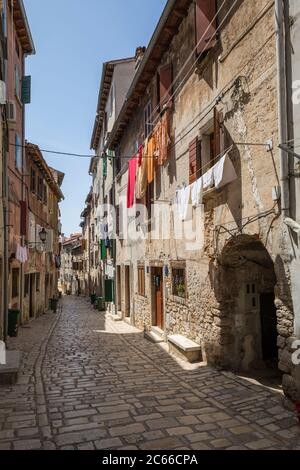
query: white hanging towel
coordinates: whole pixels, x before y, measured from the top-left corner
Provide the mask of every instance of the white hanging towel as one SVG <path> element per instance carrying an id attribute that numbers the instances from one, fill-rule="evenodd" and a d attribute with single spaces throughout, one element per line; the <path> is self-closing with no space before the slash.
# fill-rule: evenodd
<path id="1" fill-rule="evenodd" d="M 237 175 L 228 153 L 226 153 L 222 158 L 213 168 L 214 177 L 215 185 L 216 189 L 218 189 L 233 181 L 237 179 Z"/>
<path id="2" fill-rule="evenodd" d="M 27 248 L 19 245 L 17 245 L 16 258 L 21 264 L 26 263 L 28 259 Z"/>
<path id="3" fill-rule="evenodd" d="M 202 203 L 203 187 L 203 178 L 201 177 L 191 185 L 191 198 L 193 207 L 195 207 Z"/>
<path id="4" fill-rule="evenodd" d="M 214 186 L 214 170 L 213 172 L 214 167 L 213 167 L 202 176 L 203 184 L 203 189 L 205 190 L 210 188 Z"/>
<path id="5" fill-rule="evenodd" d="M 177 208 L 180 220 L 183 221 L 187 219 L 189 202 L 190 202 L 191 190 L 191 186 L 187 186 L 187 187 L 177 190 L 176 194 L 176 198 Z"/>

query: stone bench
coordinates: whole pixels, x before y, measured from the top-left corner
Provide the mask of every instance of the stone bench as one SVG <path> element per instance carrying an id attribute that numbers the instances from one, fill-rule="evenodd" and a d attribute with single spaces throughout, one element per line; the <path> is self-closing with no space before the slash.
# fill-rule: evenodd
<path id="1" fill-rule="evenodd" d="M 177 334 L 168 336 L 169 351 L 174 354 L 191 363 L 196 362 L 200 362 L 202 359 L 201 346 L 193 341 L 181 335 Z"/>
<path id="2" fill-rule="evenodd" d="M 6 350 L 6 365 L 0 364 L 0 385 L 11 385 L 17 383 L 18 374 L 20 367 L 21 359 L 21 355 L 19 351 L 10 351 Z"/>

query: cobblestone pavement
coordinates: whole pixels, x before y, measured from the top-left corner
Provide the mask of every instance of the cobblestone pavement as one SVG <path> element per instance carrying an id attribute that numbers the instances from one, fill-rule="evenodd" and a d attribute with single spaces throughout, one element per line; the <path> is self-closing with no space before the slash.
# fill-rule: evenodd
<path id="1" fill-rule="evenodd" d="M 145 340 L 142 333 L 126 323 L 114 322 L 92 309 L 85 298 L 65 297 L 62 302 L 64 308 L 57 314 L 47 314 L 31 323 L 27 328 L 21 328 L 18 338 L 11 340 L 10 347 L 23 351 L 23 368 L 16 386 L 0 387 L 0 449 L 158 449 L 300 449 L 300 428 L 294 415 L 282 407 L 282 396 L 262 386 L 253 384 L 232 374 L 219 372 L 206 366 L 190 365 L 172 357 L 161 347 Z"/>

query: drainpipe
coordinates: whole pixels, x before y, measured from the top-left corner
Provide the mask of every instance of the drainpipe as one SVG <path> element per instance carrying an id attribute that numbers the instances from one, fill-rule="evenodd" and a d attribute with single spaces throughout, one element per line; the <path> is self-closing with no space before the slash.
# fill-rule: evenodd
<path id="1" fill-rule="evenodd" d="M 287 92 L 285 50 L 286 50 L 285 37 L 285 20 L 283 0 L 275 0 L 275 27 L 276 39 L 277 61 L 278 96 L 278 108 L 279 130 L 279 146 L 285 145 L 288 139 L 287 117 Z M 283 214 L 283 218 L 289 217 L 290 207 L 289 182 L 289 155 L 281 148 L 279 148 L 280 164 L 281 196 L 281 205 Z"/>
<path id="2" fill-rule="evenodd" d="M 3 267 L 3 308 L 4 318 L 3 325 L 4 329 L 3 333 L 5 343 L 6 342 L 7 336 L 8 319 L 9 297 L 9 240 L 8 242 L 9 236 L 9 221 L 8 217 L 9 213 L 8 204 L 8 174 L 7 165 L 8 159 L 7 154 L 7 150 L 8 149 L 4 148 L 3 155 L 3 211 L 4 233 L 4 244 Z M 6 141 L 5 148 L 8 142 L 8 137 L 6 137 Z"/>

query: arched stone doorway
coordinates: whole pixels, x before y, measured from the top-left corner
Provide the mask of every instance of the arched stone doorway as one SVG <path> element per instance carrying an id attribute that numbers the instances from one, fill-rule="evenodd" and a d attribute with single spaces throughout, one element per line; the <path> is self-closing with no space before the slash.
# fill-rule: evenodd
<path id="1" fill-rule="evenodd" d="M 225 366 L 238 371 L 252 371 L 270 368 L 274 370 L 278 370 L 277 327 L 277 320 L 275 302 L 275 292 L 276 278 L 274 264 L 268 252 L 260 240 L 254 236 L 240 235 L 227 243 L 218 259 L 217 272 L 215 287 L 216 296 L 219 302 L 219 313 L 220 317 L 219 328 L 220 351 L 221 355 L 220 363 Z"/>

